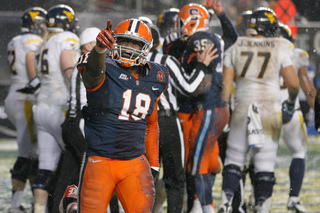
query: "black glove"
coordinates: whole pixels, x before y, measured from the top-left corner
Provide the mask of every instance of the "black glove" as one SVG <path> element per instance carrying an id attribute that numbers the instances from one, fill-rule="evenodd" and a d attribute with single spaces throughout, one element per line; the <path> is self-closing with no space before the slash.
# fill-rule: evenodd
<path id="1" fill-rule="evenodd" d="M 151 167 L 151 171 L 154 182 L 155 184 L 157 180 L 159 175 L 159 171 Z"/>
<path id="2" fill-rule="evenodd" d="M 294 108 L 295 104 L 293 103 L 289 103 L 288 100 L 287 100 L 282 103 L 282 123 L 285 124 L 289 122 L 292 118 L 295 110 Z"/>
<path id="3" fill-rule="evenodd" d="M 41 84 L 40 83 L 40 79 L 38 77 L 34 77 L 34 78 L 30 80 L 28 84 L 23 88 L 17 90 L 15 91 L 23 93 L 28 94 L 33 94 L 39 89 Z"/>

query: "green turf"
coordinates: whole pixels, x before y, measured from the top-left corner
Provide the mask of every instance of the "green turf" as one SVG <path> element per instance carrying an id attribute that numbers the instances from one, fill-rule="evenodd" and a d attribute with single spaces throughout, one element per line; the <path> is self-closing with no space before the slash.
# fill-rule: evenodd
<path id="1" fill-rule="evenodd" d="M 309 138 L 308 149 L 306 161 L 306 171 L 300 196 L 306 208 L 308 213 L 320 213 L 320 141 L 318 137 L 313 136 Z M 290 155 L 283 141 L 280 141 L 279 145 L 278 156 L 276 163 L 276 169 L 275 174 L 277 181 L 276 185 L 274 187 L 274 191 L 272 203 L 272 213 L 283 213 L 287 212 L 286 205 L 288 199 L 289 183 L 288 170 L 291 160 Z M 17 151 L 12 149 L 1 151 L 2 148 L 9 144 L 15 143 L 15 141 L 0 141 L 0 213 L 7 212 L 10 205 L 11 191 L 10 175 L 9 171 L 13 165 Z M 213 194 L 216 206 L 218 206 L 220 202 L 220 197 L 222 178 L 221 173 L 216 176 L 215 184 L 213 188 Z M 30 186 L 28 186 L 24 197 L 24 206 L 29 210 L 31 209 L 32 197 Z M 248 201 L 251 189 L 249 180 L 247 180 L 245 190 L 245 197 Z M 166 203 L 164 209 L 164 213 L 166 212 Z"/>

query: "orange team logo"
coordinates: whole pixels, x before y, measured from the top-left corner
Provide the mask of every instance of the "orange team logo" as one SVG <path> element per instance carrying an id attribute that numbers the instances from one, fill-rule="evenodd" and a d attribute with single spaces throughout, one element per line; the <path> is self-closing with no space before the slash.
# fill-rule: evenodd
<path id="1" fill-rule="evenodd" d="M 274 13 L 270 13 L 266 12 L 263 14 L 266 15 L 269 19 L 271 23 L 272 25 L 275 20 L 275 18 L 273 14 Z"/>
<path id="2" fill-rule="evenodd" d="M 38 16 L 40 12 L 38 11 L 32 12 L 34 11 L 30 11 L 28 12 L 33 22 L 35 22 L 36 16 Z"/>
<path id="3" fill-rule="evenodd" d="M 73 19 L 74 18 L 72 12 L 65 11 L 63 12 L 68 18 L 68 19 L 70 23 Z"/>
<path id="4" fill-rule="evenodd" d="M 164 80 L 165 77 L 163 72 L 162 71 L 158 71 L 156 75 L 158 81 L 163 82 L 164 82 L 165 78 Z"/>

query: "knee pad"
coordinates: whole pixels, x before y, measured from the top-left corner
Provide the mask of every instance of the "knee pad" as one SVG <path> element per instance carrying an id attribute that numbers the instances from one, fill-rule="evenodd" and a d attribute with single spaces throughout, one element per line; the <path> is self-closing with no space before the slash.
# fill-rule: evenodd
<path id="1" fill-rule="evenodd" d="M 230 164 L 230 165 L 225 166 L 222 173 L 223 177 L 223 181 L 222 188 L 224 191 L 230 193 L 233 197 L 233 195 L 239 186 L 240 183 L 239 182 L 241 178 L 242 174 L 240 167 L 235 165 Z"/>
<path id="2" fill-rule="evenodd" d="M 265 201 L 266 200 L 271 197 L 273 190 L 273 186 L 276 182 L 276 180 L 273 172 L 258 172 L 260 173 L 256 173 L 254 190 L 255 192 L 256 205 L 262 205 Z"/>
<path id="3" fill-rule="evenodd" d="M 232 174 L 240 178 L 241 178 L 242 173 L 240 167 L 236 165 L 231 164 L 226 166 L 225 166 L 222 173 L 223 176 L 231 175 Z"/>
<path id="4" fill-rule="evenodd" d="M 261 181 L 267 182 L 273 184 L 275 184 L 276 180 L 274 176 L 274 172 L 258 172 L 258 174 L 257 172 L 255 176 L 256 178 L 256 182 L 263 182 Z"/>
<path id="5" fill-rule="evenodd" d="M 15 179 L 25 183 L 30 173 L 32 166 L 33 161 L 29 159 L 21 157 L 18 157 L 14 165 L 13 169 L 10 170 L 12 179 Z"/>
<path id="6" fill-rule="evenodd" d="M 35 176 L 34 184 L 32 186 L 33 189 L 37 189 L 35 188 L 42 189 L 48 191 L 49 189 L 49 187 L 54 179 L 55 173 L 49 170 L 47 170 L 39 169 L 36 178 Z"/>

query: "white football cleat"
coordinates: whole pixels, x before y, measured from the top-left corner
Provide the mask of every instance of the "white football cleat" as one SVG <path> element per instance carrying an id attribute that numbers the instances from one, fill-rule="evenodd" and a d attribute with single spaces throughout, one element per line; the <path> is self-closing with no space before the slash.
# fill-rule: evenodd
<path id="1" fill-rule="evenodd" d="M 303 206 L 302 202 L 301 202 L 299 197 L 289 197 L 289 200 L 287 205 L 288 213 L 304 213 L 306 212 L 306 208 Z"/>

